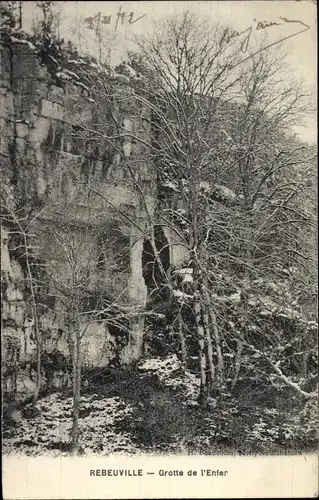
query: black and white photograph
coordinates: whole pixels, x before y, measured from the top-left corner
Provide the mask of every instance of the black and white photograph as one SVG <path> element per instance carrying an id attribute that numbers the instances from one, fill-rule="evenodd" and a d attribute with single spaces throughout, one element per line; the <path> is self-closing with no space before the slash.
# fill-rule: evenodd
<path id="1" fill-rule="evenodd" d="M 317 138 L 316 7 L 313 1 L 196 1 L 96 2 L 74 1 L 2 1 L 0 6 L 1 40 L 0 126 L 1 132 L 1 316 L 2 376 L 2 458 L 33 457 L 242 456 L 285 456 L 318 453 L 317 210 Z"/>

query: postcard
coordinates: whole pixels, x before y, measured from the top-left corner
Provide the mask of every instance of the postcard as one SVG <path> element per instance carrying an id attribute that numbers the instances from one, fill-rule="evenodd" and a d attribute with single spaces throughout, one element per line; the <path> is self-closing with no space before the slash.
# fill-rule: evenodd
<path id="1" fill-rule="evenodd" d="M 318 466 L 317 212 L 316 13 L 314 1 L 144 1 L 82 2 L 70 1 L 1 1 L 1 104 L 1 320 L 3 425 L 2 429 L 3 493 L 5 500 L 69 500 L 167 498 L 311 498 L 317 496 Z"/>

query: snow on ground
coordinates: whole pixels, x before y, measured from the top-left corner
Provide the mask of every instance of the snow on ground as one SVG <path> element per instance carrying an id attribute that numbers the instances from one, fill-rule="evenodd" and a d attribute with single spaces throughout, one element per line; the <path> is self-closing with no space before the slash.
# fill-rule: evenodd
<path id="1" fill-rule="evenodd" d="M 70 432 L 72 425 L 72 398 L 54 393 L 38 402 L 37 407 L 40 411 L 39 416 L 30 420 L 22 419 L 21 424 L 14 429 L 3 431 L 3 455 L 14 454 L 61 456 L 68 455 L 67 446 L 70 440 Z M 81 397 L 81 403 L 80 432 L 80 442 L 83 446 L 83 454 L 99 454 L 100 456 L 112 454 L 134 454 L 140 450 L 133 444 L 129 435 L 118 431 L 114 425 L 133 411 L 129 405 L 118 397 L 106 398 L 96 394 Z"/>
<path id="2" fill-rule="evenodd" d="M 53 393 L 39 400 L 37 404 L 38 415 L 29 419 L 24 408 L 23 413 L 24 417 L 14 426 L 5 428 L 3 434 L 3 451 L 4 455 L 15 454 L 34 456 L 45 455 L 55 457 L 68 455 L 72 422 L 72 396 L 60 393 Z M 134 454 L 141 453 L 140 447 L 134 443 L 131 436 L 126 430 L 127 422 L 122 426 L 121 422 L 131 417 L 134 419 L 134 407 L 128 402 L 118 396 L 110 397 L 95 393 L 81 396 L 79 425 L 80 429 L 80 442 L 81 452 L 85 455 Z M 139 372 L 144 375 L 153 375 L 157 377 L 162 385 L 180 392 L 185 405 L 197 406 L 197 398 L 199 387 L 199 379 L 189 371 L 183 369 L 180 361 L 176 355 L 172 355 L 164 359 L 157 357 L 149 358 L 139 363 L 138 368 Z"/>
<path id="3" fill-rule="evenodd" d="M 118 397 L 106 398 L 101 399 L 97 396 L 99 399 L 92 400 L 83 405 L 83 408 L 87 407 L 90 412 L 90 414 L 82 419 L 81 425 L 82 431 L 81 439 L 85 444 L 84 453 L 89 454 L 97 452 L 101 455 L 115 454 L 123 452 L 126 454 L 134 453 L 138 451 L 131 441 L 130 435 L 122 432 L 117 434 L 112 428 L 115 424 L 115 420 L 120 420 L 124 417 L 132 413 L 132 409 Z"/>
<path id="4" fill-rule="evenodd" d="M 183 371 L 181 363 L 175 354 L 174 354 L 164 359 L 157 357 L 149 358 L 138 366 L 141 371 L 155 374 L 163 385 L 182 390 L 184 394 L 186 402 L 193 405 L 197 402 L 197 398 L 199 389 L 200 381 L 194 374 L 187 370 Z"/>
<path id="5" fill-rule="evenodd" d="M 159 379 L 164 382 L 169 377 L 177 370 L 181 369 L 181 365 L 176 355 L 172 355 L 164 359 L 157 357 L 149 358 L 145 360 L 139 365 L 139 369 L 143 371 L 155 372 Z"/>

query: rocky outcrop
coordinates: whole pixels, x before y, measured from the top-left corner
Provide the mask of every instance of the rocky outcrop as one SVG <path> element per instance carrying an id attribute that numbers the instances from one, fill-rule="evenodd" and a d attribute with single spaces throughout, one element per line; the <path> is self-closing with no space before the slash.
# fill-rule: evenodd
<path id="1" fill-rule="evenodd" d="M 14 219 L 28 212 L 42 215 L 33 224 L 32 247 L 37 248 L 37 259 L 42 262 L 53 258 L 57 249 L 51 246 L 43 252 L 43 242 L 38 239 L 41 233 L 39 224 L 51 229 L 59 221 L 70 225 L 70 232 L 75 219 L 83 224 L 105 227 L 107 233 L 116 230 L 122 234 L 121 245 L 126 245 L 129 262 L 120 283 L 113 271 L 116 266 L 114 258 L 116 249 L 108 248 L 108 268 L 97 272 L 97 281 L 104 281 L 107 288 L 109 278 L 125 289 L 124 295 L 129 303 L 144 307 L 148 295 L 142 272 L 143 232 L 147 225 L 146 204 L 148 213 L 153 214 L 156 197 L 156 175 L 147 160 L 145 152 L 132 137 L 145 134 L 145 123 L 141 120 L 147 111 L 138 106 L 134 98 L 134 89 L 115 80 L 115 90 L 112 103 L 105 95 L 98 101 L 82 90 L 76 75 L 58 86 L 51 69 L 41 59 L 39 52 L 30 42 L 11 38 L 1 46 L 1 63 L 0 104 L 2 201 L 5 215 L 2 224 L 2 300 L 4 389 L 8 393 L 31 393 L 34 389 L 34 364 L 36 356 L 36 346 L 28 276 L 24 264 L 23 252 L 16 252 L 16 247 L 21 246 L 21 230 Z M 143 320 L 136 317 L 130 326 L 132 332 L 121 355 L 115 338 L 105 324 L 91 324 L 83 343 L 83 359 L 86 366 L 104 366 L 116 355 L 125 363 L 139 356 L 143 340 Z M 69 347 L 63 328 L 62 311 L 40 309 L 38 321 L 41 334 L 43 352 L 69 357 Z M 93 150 L 93 141 L 84 141 L 83 127 L 102 134 Z M 103 133 L 108 129 L 109 136 L 115 136 L 118 124 L 121 128 L 122 141 L 104 140 Z M 126 159 L 130 159 L 135 171 L 133 180 L 126 167 Z M 96 240 L 90 251 L 101 251 Z M 66 383 L 62 376 L 54 383 L 58 385 Z M 137 178 L 139 189 L 134 188 Z"/>
<path id="2" fill-rule="evenodd" d="M 1 46 L 0 111 L 1 201 L 3 209 L 1 248 L 2 310 L 2 357 L 4 392 L 14 397 L 34 392 L 37 349 L 37 329 L 40 333 L 43 367 L 43 380 L 47 387 L 70 385 L 70 357 L 68 337 L 64 327 L 65 311 L 58 300 L 53 300 L 50 288 L 43 297 L 36 285 L 43 282 L 42 266 L 56 261 L 60 244 L 52 237 L 57 227 L 63 226 L 66 233 L 80 240 L 85 232 L 88 240 L 83 258 L 88 262 L 97 260 L 93 283 L 97 294 L 106 293 L 119 299 L 121 303 L 138 311 L 146 307 L 148 288 L 143 270 L 143 255 L 157 205 L 157 172 L 149 159 L 150 121 L 149 110 L 137 97 L 143 83 L 142 75 L 129 74 L 127 65 L 118 67 L 113 77 L 95 62 L 67 52 L 48 43 L 44 46 L 6 35 Z M 82 342 L 83 367 L 104 367 L 113 359 L 127 364 L 141 357 L 144 340 L 144 317 L 135 313 L 123 331 L 118 323 L 90 323 Z M 170 229 L 164 229 L 163 235 L 169 248 L 166 266 L 177 265 L 187 257 L 184 249 Z M 58 271 L 61 276 L 66 272 L 61 261 Z"/>

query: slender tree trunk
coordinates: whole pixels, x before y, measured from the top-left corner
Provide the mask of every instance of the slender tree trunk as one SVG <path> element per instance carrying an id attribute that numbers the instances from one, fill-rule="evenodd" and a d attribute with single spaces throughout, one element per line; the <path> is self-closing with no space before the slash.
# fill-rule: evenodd
<path id="1" fill-rule="evenodd" d="M 207 379 L 206 383 L 207 387 L 207 396 L 208 396 L 213 386 L 214 381 L 215 377 L 215 366 L 213 360 L 213 350 L 209 320 L 207 309 L 203 300 L 201 304 L 203 323 L 204 324 L 205 338 L 206 355 L 207 363 L 207 373 L 206 377 Z"/>
<path id="2" fill-rule="evenodd" d="M 217 357 L 217 375 L 219 380 L 223 382 L 224 374 L 224 363 L 221 345 L 221 341 L 220 336 L 217 320 L 213 304 L 211 302 L 207 292 L 207 284 L 205 283 L 204 293 L 206 305 L 208 309 L 211 322 L 211 325 L 214 337 L 216 351 Z"/>
<path id="3" fill-rule="evenodd" d="M 13 372 L 13 399 L 14 401 L 16 396 L 17 390 L 17 366 L 16 363 Z"/>
<path id="4" fill-rule="evenodd" d="M 36 377 L 36 386 L 33 398 L 33 404 L 35 405 L 37 402 L 39 398 L 39 394 L 41 389 L 42 381 L 41 366 L 42 356 L 41 341 L 40 336 L 38 330 L 38 324 L 35 328 L 36 332 L 36 346 L 37 350 Z M 35 311 L 34 316 L 35 317 L 37 313 Z"/>
<path id="5" fill-rule="evenodd" d="M 78 327 L 70 333 L 74 336 L 73 346 L 72 344 L 73 352 L 73 357 L 72 361 L 73 369 L 73 409 L 71 437 L 71 449 L 73 455 L 77 455 L 79 450 L 79 414 L 80 406 L 81 384 L 81 342 L 80 331 Z"/>
<path id="6" fill-rule="evenodd" d="M 154 253 L 155 260 L 158 266 L 158 268 L 161 274 L 161 276 L 165 284 L 169 285 L 168 277 L 163 265 L 159 252 L 156 245 L 153 227 L 152 230 L 151 235 L 149 240 L 152 247 L 152 249 Z"/>
<path id="7" fill-rule="evenodd" d="M 223 381 L 224 375 L 224 363 L 221 345 L 219 330 L 217 323 L 216 315 L 212 305 L 209 308 L 210 312 L 211 322 L 214 335 L 215 342 L 217 355 L 217 363 L 218 377 L 221 382 Z"/>
<path id="8" fill-rule="evenodd" d="M 19 25 L 18 29 L 22 29 L 22 1 L 19 1 Z"/>
<path id="9" fill-rule="evenodd" d="M 28 241 L 29 235 L 23 227 L 20 222 L 16 215 L 10 208 L 6 207 L 10 214 L 14 223 L 17 225 L 23 238 L 23 242 L 25 251 L 25 259 L 27 271 L 27 278 L 30 287 L 31 303 L 32 314 L 34 323 L 34 328 L 36 340 L 37 352 L 37 364 L 36 385 L 35 392 L 33 398 L 33 404 L 35 405 L 38 399 L 42 383 L 41 368 L 41 339 L 38 318 L 36 297 L 35 293 L 34 284 L 31 267 L 30 260 L 31 255 L 28 248 L 32 248 Z M 19 3 L 20 22 L 22 22 L 22 2 Z M 31 223 L 42 213 L 43 209 L 32 219 Z M 27 227 L 30 227 L 30 222 Z"/>
<path id="10" fill-rule="evenodd" d="M 187 357 L 187 351 L 185 339 L 183 331 L 183 325 L 182 316 L 180 312 L 178 314 L 178 334 L 180 342 L 181 356 L 182 366 L 184 371 L 186 369 Z"/>
<path id="11" fill-rule="evenodd" d="M 39 328 L 38 320 L 37 307 L 34 287 L 33 284 L 33 278 L 30 263 L 29 247 L 28 242 L 27 235 L 21 227 L 21 231 L 23 231 L 24 244 L 25 248 L 25 255 L 27 271 L 30 289 L 31 299 L 31 305 L 34 324 L 34 329 L 36 338 L 37 360 L 36 381 L 36 385 L 35 392 L 33 398 L 33 402 L 34 406 L 37 403 L 42 383 L 41 370 L 41 359 L 42 355 L 41 348 L 41 338 Z"/>
<path id="12" fill-rule="evenodd" d="M 238 339 L 237 344 L 237 349 L 235 367 L 235 371 L 231 386 L 232 391 L 235 387 L 238 381 L 239 376 L 241 367 L 241 356 L 243 348 L 243 343 L 241 339 Z"/>
<path id="13" fill-rule="evenodd" d="M 206 364 L 205 339 L 205 335 L 204 328 L 202 324 L 201 309 L 200 301 L 197 293 L 195 293 L 195 304 L 194 308 L 195 312 L 195 320 L 196 324 L 197 334 L 199 349 L 199 357 L 200 379 L 200 388 L 199 401 L 201 405 L 205 406 L 207 401 L 207 387 Z"/>
<path id="14" fill-rule="evenodd" d="M 302 375 L 306 380 L 308 376 L 308 366 L 309 352 L 305 352 L 303 355 L 302 360 L 302 370 L 301 368 Z"/>

